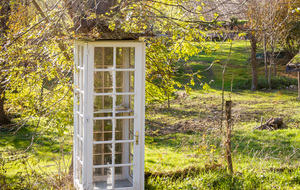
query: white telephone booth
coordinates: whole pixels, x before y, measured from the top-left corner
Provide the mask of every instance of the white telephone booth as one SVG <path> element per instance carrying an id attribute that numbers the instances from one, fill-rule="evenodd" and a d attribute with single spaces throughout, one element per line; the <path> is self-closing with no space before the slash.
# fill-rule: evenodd
<path id="1" fill-rule="evenodd" d="M 83 41 L 77 40 L 75 43 L 75 62 L 76 68 L 74 80 L 75 85 L 74 108 L 74 175 L 74 184 L 77 189 L 90 190 L 110 189 L 123 190 L 140 190 L 144 189 L 144 144 L 145 86 L 145 46 L 143 42 L 137 41 Z"/>

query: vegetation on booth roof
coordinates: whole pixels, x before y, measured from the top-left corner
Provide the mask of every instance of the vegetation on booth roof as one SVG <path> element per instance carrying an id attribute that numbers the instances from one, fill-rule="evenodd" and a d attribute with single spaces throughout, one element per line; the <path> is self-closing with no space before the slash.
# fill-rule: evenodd
<path id="1" fill-rule="evenodd" d="M 296 55 L 295 56 L 291 61 L 290 63 L 293 64 L 299 64 L 300 62 L 300 54 L 299 53 Z"/>

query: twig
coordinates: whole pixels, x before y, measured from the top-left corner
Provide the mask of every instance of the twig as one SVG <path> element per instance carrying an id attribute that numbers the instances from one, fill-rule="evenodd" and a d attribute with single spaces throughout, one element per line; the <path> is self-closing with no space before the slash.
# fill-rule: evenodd
<path id="1" fill-rule="evenodd" d="M 273 118 L 272 116 L 267 122 L 261 125 L 254 128 L 254 130 L 257 129 L 264 127 L 262 126 L 267 126 L 268 127 L 269 122 L 274 119 Z"/>

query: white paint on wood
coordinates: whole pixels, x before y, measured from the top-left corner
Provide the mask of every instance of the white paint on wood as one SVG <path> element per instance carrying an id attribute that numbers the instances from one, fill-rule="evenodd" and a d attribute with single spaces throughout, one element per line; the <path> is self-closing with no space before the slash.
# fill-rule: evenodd
<path id="1" fill-rule="evenodd" d="M 145 109 L 145 44 L 141 42 L 125 41 L 111 41 L 87 42 L 77 41 L 75 44 L 75 64 L 79 72 L 75 73 L 74 120 L 74 184 L 77 189 L 110 189 L 127 190 L 132 189 L 136 190 L 140 189 L 144 189 L 144 142 L 145 134 L 144 129 L 145 123 L 144 119 Z M 113 49 L 113 66 L 107 68 L 95 69 L 94 64 L 94 51 L 95 47 L 112 47 Z M 112 124 L 112 141 L 94 141 L 93 136 L 94 120 L 111 120 Z M 113 90 L 109 93 L 104 93 L 106 88 L 102 87 L 101 93 L 94 93 L 94 72 L 110 72 L 112 79 L 112 84 Z M 112 144 L 111 149 L 111 155 L 112 161 L 110 165 L 103 161 L 101 165 L 93 165 L 93 149 L 94 145 L 102 145 L 104 148 L 104 144 Z M 112 116 L 106 117 L 94 117 L 94 96 L 105 96 L 112 96 L 113 101 L 112 110 L 106 109 L 98 113 L 112 113 Z M 102 172 L 106 168 L 109 175 L 102 176 L 103 182 L 93 183 L 93 170 L 100 168 Z M 116 51 L 118 47 L 128 47 L 122 49 L 124 68 L 117 68 L 116 61 L 117 56 Z M 122 140 L 116 140 L 116 133 L 117 119 L 123 119 L 123 136 Z M 118 165 L 115 161 L 116 143 L 121 144 L 123 153 L 117 153 L 122 155 L 122 163 Z M 123 72 L 123 83 L 120 87 L 125 92 L 116 92 L 117 85 L 116 72 Z M 130 47 L 135 47 L 135 68 L 129 68 L 130 56 Z M 134 116 L 116 116 L 116 114 L 125 113 L 130 113 L 132 96 L 134 96 Z M 134 119 L 134 129 L 133 134 L 140 134 L 133 139 L 129 139 L 130 131 L 130 123 L 128 119 Z M 134 92 L 130 92 L 130 84 L 131 80 L 130 72 L 134 72 Z M 130 143 L 133 143 L 134 150 L 133 163 L 130 163 Z M 123 105 L 115 105 L 118 96 L 122 96 Z M 82 167 L 82 183 L 77 168 L 79 163 Z M 115 167 L 122 167 L 122 172 L 118 174 L 115 173 Z M 76 102 L 77 97 L 76 92 L 82 100 L 77 107 Z M 117 106 L 122 106 L 129 110 L 117 110 Z M 133 179 L 130 174 L 130 167 L 133 167 Z M 102 63 L 105 64 L 105 60 L 103 55 Z M 105 82 L 103 73 L 102 84 Z M 84 141 L 81 147 L 80 140 Z M 80 152 L 83 152 L 81 161 Z M 81 86 L 76 89 L 76 85 Z M 83 127 L 83 132 L 79 129 Z M 104 48 L 102 53 L 104 56 Z M 138 140 L 138 145 L 135 140 Z"/>

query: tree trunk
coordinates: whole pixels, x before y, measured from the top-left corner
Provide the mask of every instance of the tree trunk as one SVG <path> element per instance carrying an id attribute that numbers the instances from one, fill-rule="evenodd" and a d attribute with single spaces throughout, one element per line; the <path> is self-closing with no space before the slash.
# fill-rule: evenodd
<path id="1" fill-rule="evenodd" d="M 118 1 L 114 0 L 80 0 L 74 1 L 68 0 L 64 0 L 65 5 L 68 9 L 68 13 L 73 20 L 74 24 L 75 31 L 81 33 L 87 33 L 91 31 L 96 25 L 100 25 L 103 30 L 107 30 L 107 24 L 103 22 L 104 23 L 98 23 L 101 21 L 92 19 L 87 19 L 85 18 L 91 16 L 88 14 L 92 13 L 96 13 L 98 15 L 103 15 L 108 12 L 110 12 L 110 11 L 113 6 L 115 11 L 117 9 L 114 6 L 122 3 L 118 3 Z M 124 0 L 120 1 L 123 2 Z"/>
<path id="2" fill-rule="evenodd" d="M 6 35 L 6 30 L 8 30 L 8 26 L 7 23 L 9 18 L 10 12 L 11 8 L 10 10 L 9 2 L 8 0 L 4 0 L 0 5 L 1 6 L 0 11 L 0 29 L 2 29 L 2 31 L 0 33 L 0 38 L 4 39 L 5 33 Z M 5 89 L 4 85 L 5 85 L 4 81 L 6 81 L 6 77 L 2 75 L 0 79 L 0 125 L 10 124 L 11 122 L 9 118 L 6 114 L 4 109 L 5 99 Z M 5 62 L 2 62 L 0 65 L 0 70 L 4 68 L 5 66 Z M 3 44 L 0 44 L 3 47 L 5 43 L 4 41 Z M 4 48 L 2 48 L 2 51 L 4 51 Z"/>
<path id="3" fill-rule="evenodd" d="M 12 123 L 11 122 L 9 118 L 7 116 L 4 109 L 5 95 L 5 91 L 1 89 L 0 90 L 0 125 L 4 125 Z"/>
<path id="4" fill-rule="evenodd" d="M 264 57 L 265 71 L 265 75 L 266 79 L 268 76 L 268 72 L 267 59 L 267 53 L 266 46 L 267 42 L 266 35 L 264 32 Z"/>
<path id="5" fill-rule="evenodd" d="M 272 49 L 272 55 L 271 60 L 272 58 L 272 63 L 274 71 L 274 75 L 276 78 L 277 73 L 275 59 L 275 50 L 273 38 L 271 35 L 272 38 L 271 39 L 272 43 L 271 41 L 272 45 L 271 43 Z"/>
<path id="6" fill-rule="evenodd" d="M 271 90 L 272 89 L 271 84 L 271 71 L 272 67 L 271 69 L 272 63 L 272 59 L 270 59 L 270 64 L 268 72 L 269 72 L 268 75 L 268 81 L 269 89 Z"/>
<path id="7" fill-rule="evenodd" d="M 269 76 L 268 77 L 269 89 L 272 89 L 271 84 L 271 73 L 272 67 L 273 65 L 275 69 L 276 65 L 275 67 L 274 56 L 274 48 L 273 37 L 271 34 L 271 50 L 272 48 L 271 52 L 270 59 Z"/>
<path id="8" fill-rule="evenodd" d="M 253 91 L 257 90 L 258 82 L 257 65 L 256 57 L 257 41 L 255 34 L 251 34 L 251 40 L 250 38 L 251 48 L 251 58 L 250 60 L 252 72 L 252 81 L 251 90 Z"/>
<path id="9" fill-rule="evenodd" d="M 296 72 L 298 73 L 298 98 L 296 99 L 300 100 L 300 71 Z"/>

